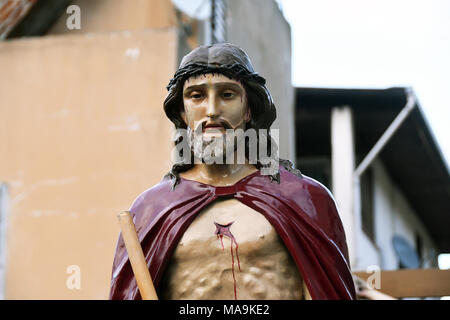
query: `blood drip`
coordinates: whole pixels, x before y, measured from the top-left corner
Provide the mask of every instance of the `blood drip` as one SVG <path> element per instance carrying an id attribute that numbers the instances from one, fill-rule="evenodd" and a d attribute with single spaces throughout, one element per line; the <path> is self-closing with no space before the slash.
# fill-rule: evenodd
<path id="1" fill-rule="evenodd" d="M 231 222 L 225 225 L 222 225 L 218 223 L 214 222 L 215 226 L 216 224 L 216 228 L 215 235 L 216 233 L 218 239 L 220 238 L 222 249 L 223 250 L 224 250 L 223 241 L 223 236 L 227 236 L 230 240 L 231 242 L 230 249 L 232 260 L 232 270 L 234 285 L 234 292 L 235 300 L 237 300 L 236 280 L 235 275 L 234 267 L 234 263 L 233 244 L 235 245 L 235 248 L 238 265 L 239 271 L 241 271 L 239 258 L 238 251 L 238 244 L 236 240 L 230 230 L 230 228 L 233 223 L 234 222 Z"/>

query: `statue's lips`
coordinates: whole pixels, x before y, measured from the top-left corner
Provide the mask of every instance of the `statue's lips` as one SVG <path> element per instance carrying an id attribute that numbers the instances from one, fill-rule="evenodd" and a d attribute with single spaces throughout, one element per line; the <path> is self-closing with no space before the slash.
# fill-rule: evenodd
<path id="1" fill-rule="evenodd" d="M 208 124 L 203 127 L 203 132 L 212 130 L 215 129 L 213 130 L 217 130 L 221 131 L 226 129 L 225 128 L 223 125 L 219 124 Z"/>

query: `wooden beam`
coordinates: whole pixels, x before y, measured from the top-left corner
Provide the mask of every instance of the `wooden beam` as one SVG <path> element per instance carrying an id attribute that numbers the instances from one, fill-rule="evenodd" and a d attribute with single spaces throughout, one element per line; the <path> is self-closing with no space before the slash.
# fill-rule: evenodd
<path id="1" fill-rule="evenodd" d="M 433 297 L 450 296 L 450 270 L 428 269 L 401 269 L 403 270 L 380 271 L 380 288 L 378 290 L 386 294 L 396 298 L 413 297 Z M 353 272 L 353 274 L 362 279 L 366 280 L 375 273 L 369 273 L 362 271 L 364 272 Z"/>

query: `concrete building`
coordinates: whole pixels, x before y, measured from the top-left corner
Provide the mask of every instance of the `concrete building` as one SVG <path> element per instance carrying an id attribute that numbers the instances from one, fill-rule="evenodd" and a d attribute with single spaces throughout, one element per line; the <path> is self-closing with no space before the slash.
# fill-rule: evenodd
<path id="1" fill-rule="evenodd" d="M 302 172 L 316 178 L 331 189 L 340 208 L 347 237 L 353 270 L 364 270 L 373 265 L 385 270 L 404 268 L 393 245 L 393 236 L 400 236 L 415 250 L 421 262 L 416 268 L 437 267 L 437 254 L 450 252 L 450 235 L 447 228 L 450 223 L 450 182 L 448 166 L 421 111 L 419 100 L 407 101 L 409 88 L 393 88 L 382 90 L 366 90 L 303 88 L 296 88 L 296 135 L 297 163 Z M 359 178 L 359 186 L 354 180 L 363 160 L 393 123 L 398 125 Z"/>

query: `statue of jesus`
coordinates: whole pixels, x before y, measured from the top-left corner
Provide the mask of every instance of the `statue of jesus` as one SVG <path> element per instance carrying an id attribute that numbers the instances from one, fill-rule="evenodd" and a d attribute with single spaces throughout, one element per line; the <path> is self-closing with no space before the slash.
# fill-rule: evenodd
<path id="1" fill-rule="evenodd" d="M 270 128 L 276 117 L 276 109 L 264 79 L 255 72 L 247 54 L 237 46 L 225 43 L 198 47 L 184 57 L 179 68 L 167 87 L 169 92 L 164 104 L 165 114 L 182 134 L 175 141 L 177 160 L 168 174 L 156 185 L 142 193 L 134 202 L 130 209 L 149 270 L 159 297 L 163 299 L 355 299 L 355 290 L 350 270 L 344 230 L 332 195 L 324 186 L 294 169 L 291 162 L 278 157 L 277 142 Z M 139 293 L 123 242 L 120 235 L 114 259 L 110 299 L 140 299 Z"/>

